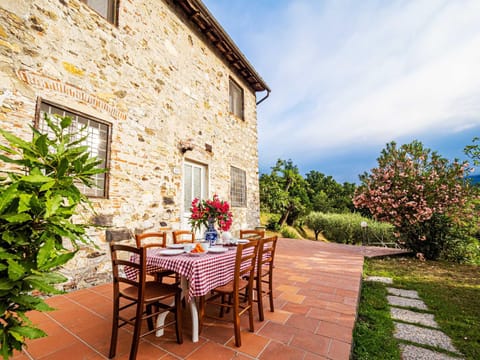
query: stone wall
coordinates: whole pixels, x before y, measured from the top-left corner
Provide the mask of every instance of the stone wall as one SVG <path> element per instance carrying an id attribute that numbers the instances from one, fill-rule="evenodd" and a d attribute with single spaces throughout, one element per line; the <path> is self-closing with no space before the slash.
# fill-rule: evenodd
<path id="1" fill-rule="evenodd" d="M 132 232 L 157 229 L 163 221 L 173 228 L 181 227 L 183 163 L 186 159 L 207 165 L 209 173 L 209 195 L 216 193 L 222 198 L 230 200 L 230 167 L 234 166 L 247 171 L 247 208 L 233 208 L 234 219 L 233 234 L 240 229 L 259 225 L 257 129 L 255 95 L 242 78 L 237 76 L 195 30 L 185 23 L 170 3 L 162 0 L 120 0 L 119 24 L 115 27 L 79 0 L 3 0 L 0 4 L 0 120 L 2 128 L 12 131 L 27 140 L 31 138 L 29 126 L 33 121 L 39 97 L 99 118 L 112 124 L 111 165 L 108 199 L 94 199 L 98 222 L 112 230 L 119 228 Z M 72 287 L 95 282 L 109 272 L 107 243 L 104 230 L 91 231 L 98 249 L 88 248 L 66 268 Z M 245 121 L 229 114 L 229 80 L 230 76 L 243 87 L 245 99 Z M 182 153 L 179 148 L 179 141 L 193 139 L 194 150 Z"/>

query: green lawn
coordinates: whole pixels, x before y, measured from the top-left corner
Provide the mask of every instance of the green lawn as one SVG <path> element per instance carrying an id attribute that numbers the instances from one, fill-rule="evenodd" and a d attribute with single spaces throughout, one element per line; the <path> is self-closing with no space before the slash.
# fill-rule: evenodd
<path id="1" fill-rule="evenodd" d="M 389 258 L 366 260 L 365 264 L 364 275 L 386 276 L 393 278 L 395 287 L 418 291 L 419 295 L 433 313 L 442 331 L 451 338 L 456 348 L 468 359 L 480 359 L 480 266 L 455 264 L 442 262 L 421 262 L 413 258 Z M 393 324 L 389 317 L 389 310 L 385 299 L 386 293 L 384 285 L 364 283 L 358 319 L 354 334 L 354 359 L 400 359 L 398 352 L 394 350 L 396 342 L 392 338 Z"/>

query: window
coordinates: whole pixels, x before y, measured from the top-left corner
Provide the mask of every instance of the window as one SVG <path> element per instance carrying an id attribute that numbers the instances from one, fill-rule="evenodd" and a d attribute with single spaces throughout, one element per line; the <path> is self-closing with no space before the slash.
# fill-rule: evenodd
<path id="1" fill-rule="evenodd" d="M 107 169 L 108 165 L 110 142 L 110 124 L 106 123 L 94 118 L 74 111 L 74 110 L 63 108 L 58 105 L 44 101 L 40 101 L 39 111 L 37 112 L 36 125 L 41 132 L 46 132 L 51 131 L 48 127 L 44 119 L 44 113 L 51 114 L 57 114 L 61 116 L 69 116 L 73 119 L 70 129 L 72 132 L 77 131 L 83 128 L 82 136 L 88 135 L 84 144 L 89 147 L 91 156 L 96 156 L 103 162 L 98 166 Z M 82 193 L 90 197 L 95 197 L 106 198 L 108 194 L 108 178 L 107 173 L 95 175 L 94 180 L 96 187 L 90 188 L 82 184 L 77 184 Z"/>
<path id="2" fill-rule="evenodd" d="M 246 172 L 238 168 L 231 166 L 231 205 L 237 207 L 246 207 L 247 203 L 246 198 Z"/>
<path id="3" fill-rule="evenodd" d="M 80 0 L 100 14 L 103 17 L 113 24 L 117 24 L 118 4 L 118 0 Z"/>
<path id="4" fill-rule="evenodd" d="M 233 114 L 242 119 L 244 118 L 244 114 L 243 107 L 244 103 L 243 94 L 243 90 L 236 82 L 231 79 L 230 78 L 229 87 L 229 92 L 230 112 Z"/>

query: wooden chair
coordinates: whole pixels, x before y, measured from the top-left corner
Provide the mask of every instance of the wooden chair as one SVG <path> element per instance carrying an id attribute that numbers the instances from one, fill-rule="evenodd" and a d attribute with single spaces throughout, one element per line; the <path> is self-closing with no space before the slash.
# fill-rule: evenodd
<path id="1" fill-rule="evenodd" d="M 258 249 L 257 262 L 257 268 L 254 280 L 255 280 L 256 300 L 258 304 L 259 321 L 264 321 L 263 301 L 263 297 L 269 295 L 270 312 L 274 312 L 273 291 L 273 278 L 274 258 L 278 237 L 276 236 L 261 239 Z M 263 288 L 265 284 L 267 288 Z"/>
<path id="2" fill-rule="evenodd" d="M 129 359 L 135 360 L 140 338 L 152 333 L 157 330 L 174 324 L 176 331 L 176 337 L 179 344 L 183 343 L 182 322 L 181 289 L 176 285 L 162 284 L 156 281 L 146 281 L 146 247 L 137 248 L 132 246 L 111 243 L 110 247 L 113 275 L 113 312 L 112 331 L 109 358 L 113 358 L 116 353 L 116 347 L 119 328 L 127 324 L 134 327 L 133 336 Z M 176 314 L 174 319 L 158 327 L 153 327 L 155 317 L 166 311 Z M 138 271 L 138 275 L 134 281 L 125 275 L 124 267 L 129 267 Z M 141 333 L 143 319 L 148 321 L 148 331 Z M 174 305 L 169 305 L 174 298 Z M 131 310 L 135 310 L 133 316 Z"/>
<path id="3" fill-rule="evenodd" d="M 149 232 L 140 234 L 136 234 L 135 237 L 137 248 L 144 247 L 160 247 L 165 248 L 167 245 L 167 240 L 166 235 L 167 235 L 165 231 L 161 231 L 157 232 Z"/>
<path id="4" fill-rule="evenodd" d="M 264 238 L 265 234 L 265 231 L 263 230 L 255 230 L 248 229 L 244 230 L 240 230 L 240 239 L 247 239 L 249 240 L 254 239 L 258 240 Z"/>
<path id="5" fill-rule="evenodd" d="M 166 234 L 165 230 L 160 232 L 149 232 L 141 234 L 136 234 L 135 239 L 137 248 L 143 247 L 148 248 L 155 247 L 166 248 L 167 244 Z M 179 281 L 178 277 L 174 271 L 168 270 L 157 271 L 154 275 L 156 281 L 162 282 L 164 277 L 165 277 L 174 278 L 174 283 Z"/>
<path id="6" fill-rule="evenodd" d="M 259 242 L 257 241 L 251 241 L 246 244 L 241 244 L 237 246 L 234 274 L 234 278 L 228 283 L 212 290 L 211 295 L 207 300 L 205 296 L 200 298 L 200 307 L 199 312 L 200 324 L 202 324 L 205 313 L 205 305 L 213 305 L 220 308 L 220 319 L 223 319 L 224 310 L 232 309 L 232 318 L 234 326 L 235 344 L 237 347 L 241 347 L 240 320 L 240 316 L 248 311 L 249 319 L 249 331 L 254 332 L 252 294 L 255 265 Z M 241 303 L 240 298 L 240 292 L 244 290 L 248 291 L 248 295 L 245 302 Z M 247 281 L 244 277 L 248 277 Z"/>
<path id="7" fill-rule="evenodd" d="M 190 243 L 194 243 L 195 239 L 195 235 L 194 232 L 186 230 L 176 230 L 172 232 L 172 235 L 174 244 Z"/>

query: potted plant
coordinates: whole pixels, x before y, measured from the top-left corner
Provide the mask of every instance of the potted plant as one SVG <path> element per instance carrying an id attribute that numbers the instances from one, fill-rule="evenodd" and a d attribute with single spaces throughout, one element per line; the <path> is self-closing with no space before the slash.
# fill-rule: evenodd
<path id="1" fill-rule="evenodd" d="M 31 141 L 25 141 L 6 131 L 0 129 L 0 133 L 9 145 L 0 145 L 0 159 L 3 163 L 0 172 L 0 353 L 5 360 L 12 355 L 14 349 L 20 350 L 26 340 L 46 336 L 43 331 L 33 326 L 26 313 L 32 310 L 45 311 L 52 310 L 38 294 L 46 295 L 60 293 L 54 285 L 68 280 L 63 276 L 55 270 L 72 258 L 79 248 L 80 243 L 91 243 L 86 234 L 87 224 L 75 223 L 71 220 L 77 212 L 79 206 L 91 204 L 76 186 L 80 183 L 90 187 L 94 186 L 93 176 L 106 170 L 97 168 L 101 161 L 89 155 L 88 147 L 83 145 L 85 139 L 80 136 L 81 132 L 68 132 L 72 121 L 69 117 L 48 118 L 45 114 L 45 120 L 49 128 L 49 134 L 45 134 L 32 127 L 33 137 Z M 65 246 L 68 241 L 72 246 Z"/>

